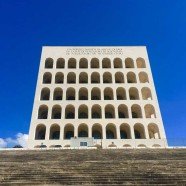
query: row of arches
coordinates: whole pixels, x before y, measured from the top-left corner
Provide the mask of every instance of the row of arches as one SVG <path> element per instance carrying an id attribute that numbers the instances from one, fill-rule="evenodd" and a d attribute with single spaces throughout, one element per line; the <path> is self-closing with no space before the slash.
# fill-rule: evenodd
<path id="1" fill-rule="evenodd" d="M 66 90 L 66 98 L 63 98 L 63 89 L 59 87 L 58 87 L 54 89 L 53 96 L 53 100 L 64 100 L 62 99 L 71 100 L 75 100 L 76 98 L 76 91 L 75 89 L 71 87 Z M 102 94 L 100 88 L 96 87 L 95 87 L 93 88 L 92 88 L 90 93 L 91 93 L 90 99 L 93 100 L 101 100 L 102 98 Z M 129 99 L 132 100 L 139 100 L 140 98 L 139 92 L 137 88 L 135 87 L 131 87 L 128 91 Z M 89 100 L 89 92 L 87 88 L 83 87 L 79 89 L 78 94 L 78 100 Z M 108 87 L 103 90 L 103 99 L 106 100 L 113 100 L 114 98 L 114 92 L 112 88 Z M 126 90 L 122 87 L 118 87 L 116 90 L 116 99 L 119 100 L 125 100 L 127 99 Z M 144 87 L 141 89 L 142 99 L 145 100 L 152 100 L 152 96 L 150 88 L 146 87 Z M 50 89 L 46 87 L 41 90 L 40 100 L 50 100 Z"/>
<path id="2" fill-rule="evenodd" d="M 84 104 L 83 104 L 78 107 L 78 112 L 77 110 L 78 117 L 76 116 L 75 107 L 72 105 L 67 105 L 65 108 L 64 118 L 67 119 L 75 119 L 75 117 L 79 118 L 80 119 L 86 119 L 90 117 L 91 114 L 91 118 L 96 119 L 102 118 L 104 117 L 108 119 L 109 118 L 119 118 L 129 118 L 129 111 L 128 107 L 124 104 L 121 104 L 115 109 L 114 105 L 108 104 L 102 109 L 101 105 L 96 104 L 91 107 L 91 108 L 88 108 L 88 106 Z M 133 104 L 130 109 L 132 118 L 142 118 L 142 110 L 140 105 L 136 104 Z M 61 119 L 62 117 L 62 107 L 59 105 L 53 105 L 52 110 L 51 119 Z M 155 110 L 153 105 L 149 104 L 148 104 L 144 106 L 145 116 L 147 118 L 156 118 L 156 115 Z M 46 105 L 42 105 L 39 107 L 38 114 L 38 119 L 47 119 L 48 117 L 48 106 Z M 89 115 L 89 109 L 90 109 L 91 113 Z M 104 115 L 102 115 L 103 110 L 104 110 Z M 117 112 L 115 111 L 117 108 Z M 116 113 L 118 114 L 116 117 Z"/>
<path id="3" fill-rule="evenodd" d="M 101 78 L 100 78 L 102 75 L 102 82 L 105 83 L 113 83 L 113 78 L 111 73 L 109 72 L 104 72 L 101 76 L 99 72 L 92 72 L 90 76 L 90 83 L 94 84 L 95 83 L 99 83 L 101 82 Z M 76 80 L 76 74 L 73 72 L 69 72 L 67 75 L 67 81 L 65 81 L 69 84 L 74 84 L 78 82 L 81 84 L 84 84 L 89 83 L 88 73 L 84 72 L 81 72 L 79 75 L 79 81 Z M 114 83 L 125 83 L 124 74 L 121 72 L 116 72 L 114 76 Z M 136 74 L 133 72 L 128 72 L 126 76 L 127 79 L 127 83 L 137 83 L 137 81 Z M 147 73 L 145 72 L 140 72 L 138 75 L 140 84 L 141 83 L 149 83 L 149 79 Z M 63 84 L 64 82 L 64 74 L 61 72 L 57 72 L 55 76 L 55 83 L 58 84 Z M 52 74 L 49 72 L 45 72 L 43 76 L 43 84 L 50 84 L 52 81 Z"/>
<path id="4" fill-rule="evenodd" d="M 124 60 L 124 64 L 121 58 L 117 58 L 113 59 L 113 67 L 116 68 L 135 68 L 135 65 L 136 65 L 137 68 L 146 68 L 145 60 L 141 57 L 136 59 L 136 64 L 133 62 L 135 61 L 131 58 L 127 58 Z M 92 58 L 90 61 L 90 68 L 101 68 L 99 67 L 106 68 L 111 68 L 112 64 L 110 59 L 108 58 L 103 58 L 101 63 L 98 58 Z M 77 68 L 77 60 L 74 58 L 70 58 L 69 60 L 68 58 L 67 68 Z M 79 68 L 88 68 L 88 63 L 89 65 L 88 59 L 84 58 L 81 58 L 79 61 Z M 49 69 L 54 67 L 54 60 L 51 58 L 47 58 L 45 61 L 45 68 Z M 56 64 L 56 68 L 65 68 L 65 59 L 63 58 L 58 58 Z"/>
<path id="5" fill-rule="evenodd" d="M 133 139 L 131 138 L 140 139 L 144 139 L 148 138 L 153 139 L 160 139 L 160 135 L 158 126 L 154 123 L 150 123 L 147 127 L 147 129 L 148 133 L 145 132 L 145 128 L 143 124 L 139 123 L 136 123 L 132 128 L 129 124 L 125 123 L 124 123 L 119 126 L 118 125 L 119 130 L 118 132 L 117 127 L 116 125 L 112 123 L 108 124 L 104 128 L 101 124 L 97 123 L 96 123 L 91 126 L 86 125 L 88 124 L 82 123 L 76 129 L 73 124 L 66 124 L 63 129 L 63 133 L 62 138 L 65 139 L 69 139 L 73 137 L 92 137 L 95 139 L 105 139 L 103 138 L 110 139 Z M 61 132 L 60 125 L 56 124 L 52 124 L 50 128 L 49 133 L 49 139 L 61 139 L 60 134 Z M 44 140 L 46 137 L 46 127 L 44 124 L 40 124 L 36 126 L 35 135 L 35 139 L 38 140 Z"/>

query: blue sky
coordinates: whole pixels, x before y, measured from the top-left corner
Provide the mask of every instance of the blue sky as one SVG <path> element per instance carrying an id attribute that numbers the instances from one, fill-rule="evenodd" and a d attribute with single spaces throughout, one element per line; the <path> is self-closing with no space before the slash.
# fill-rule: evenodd
<path id="1" fill-rule="evenodd" d="M 105 0 L 94 0 L 90 1 L 84 0 L 55 0 L 51 1 L 47 0 L 15 0 L 0 0 L 0 63 L 1 67 L 0 90 L 0 138 L 6 138 L 15 136 L 19 132 L 26 134 L 28 133 L 31 115 L 38 70 L 41 50 L 42 45 L 75 46 L 115 46 L 122 45 L 126 46 L 141 45 L 146 45 L 148 50 L 150 60 L 155 83 L 166 132 L 168 138 L 186 138 L 186 72 L 186 0 L 175 1 L 171 0 Z"/>

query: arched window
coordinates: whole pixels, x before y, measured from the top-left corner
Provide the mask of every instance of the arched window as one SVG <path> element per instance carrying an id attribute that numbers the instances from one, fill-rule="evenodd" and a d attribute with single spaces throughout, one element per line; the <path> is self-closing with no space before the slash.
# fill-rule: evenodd
<path id="1" fill-rule="evenodd" d="M 54 89 L 53 100 L 62 100 L 63 98 L 63 92 L 61 88 L 56 88 Z"/>
<path id="2" fill-rule="evenodd" d="M 87 88 L 80 88 L 79 93 L 79 100 L 88 100 L 88 92 Z"/>
<path id="3" fill-rule="evenodd" d="M 52 109 L 52 119 L 61 119 L 61 109 L 62 111 L 61 106 L 58 105 L 54 105 Z"/>
<path id="4" fill-rule="evenodd" d="M 79 62 L 79 68 L 88 68 L 88 60 L 85 58 L 81 58 Z"/>
<path id="5" fill-rule="evenodd" d="M 92 58 L 91 63 L 91 68 L 99 68 L 99 60 L 96 58 Z"/>
<path id="6" fill-rule="evenodd" d="M 111 63 L 109 58 L 104 58 L 102 61 L 102 68 L 111 68 Z"/>
<path id="7" fill-rule="evenodd" d="M 119 72 L 118 72 L 116 73 L 115 74 L 115 83 L 124 83 L 124 78 L 123 73 Z"/>
<path id="8" fill-rule="evenodd" d="M 48 106 L 44 105 L 42 105 L 39 107 L 38 114 L 38 119 L 47 119 L 48 115 Z"/>
<path id="9" fill-rule="evenodd" d="M 78 128 L 78 137 L 88 137 L 88 126 L 85 124 L 80 124 Z"/>
<path id="10" fill-rule="evenodd" d="M 156 115 L 155 110 L 153 106 L 149 104 L 147 104 L 146 106 L 145 104 L 144 110 L 145 108 L 145 112 L 146 118 L 156 118 Z"/>
<path id="11" fill-rule="evenodd" d="M 50 89 L 48 88 L 43 88 L 41 92 L 41 95 L 40 100 L 49 100 L 50 98 Z"/>
<path id="12" fill-rule="evenodd" d="M 64 128 L 64 139 L 72 139 L 70 138 L 74 137 L 74 126 L 71 124 L 66 124 Z M 77 137 L 77 136 L 76 135 L 76 137 Z"/>
<path id="13" fill-rule="evenodd" d="M 75 89 L 73 88 L 68 88 L 66 92 L 66 100 L 75 100 Z"/>
<path id="14" fill-rule="evenodd" d="M 59 58 L 57 61 L 56 66 L 56 68 L 64 68 L 65 66 L 65 60 L 63 58 Z"/>
<path id="15" fill-rule="evenodd" d="M 100 83 L 100 74 L 96 72 L 93 72 L 91 75 L 91 83 Z"/>
<path id="16" fill-rule="evenodd" d="M 132 113 L 132 118 L 142 118 L 142 116 L 141 107 L 139 105 L 135 104 L 136 105 L 132 105 L 131 109 Z"/>
<path id="17" fill-rule="evenodd" d="M 134 87 L 131 87 L 129 90 L 129 94 L 130 100 L 139 100 L 139 96 L 138 89 Z"/>
<path id="18" fill-rule="evenodd" d="M 43 79 L 43 84 L 50 84 L 52 80 L 52 74 L 48 72 L 46 72 L 45 74 L 44 72 Z"/>
<path id="19" fill-rule="evenodd" d="M 103 75 L 103 83 L 112 83 L 112 77 L 111 73 L 107 72 L 106 71 Z"/>
<path id="20" fill-rule="evenodd" d="M 75 84 L 76 82 L 76 76 L 74 72 L 69 72 L 67 76 L 67 83 L 71 84 Z"/>
<path id="21" fill-rule="evenodd" d="M 44 124 L 40 124 L 38 125 L 37 126 L 35 132 L 35 140 L 44 140 L 45 138 L 46 130 L 46 126 Z"/>
<path id="22" fill-rule="evenodd" d="M 53 124 L 50 128 L 50 139 L 54 140 L 58 140 L 60 137 L 60 126 L 57 124 Z"/>
<path id="23" fill-rule="evenodd" d="M 146 72 L 141 72 L 140 71 L 139 76 L 140 83 L 149 83 L 149 81 L 148 76 Z"/>
<path id="24" fill-rule="evenodd" d="M 73 105 L 67 105 L 65 111 L 65 118 L 68 119 L 74 119 L 75 117 L 75 109 Z"/>
<path id="25" fill-rule="evenodd" d="M 145 135 L 144 126 L 142 124 L 138 123 L 134 125 L 134 129 L 135 139 L 145 139 L 146 138 Z"/>
<path id="26" fill-rule="evenodd" d="M 116 139 L 117 137 L 116 132 L 116 128 L 114 124 L 107 124 L 106 129 L 106 139 Z"/>
<path id="27" fill-rule="evenodd" d="M 149 138 L 152 139 L 160 139 L 160 135 L 158 126 L 156 125 L 158 124 L 150 123 L 148 126 Z"/>
<path id="28" fill-rule="evenodd" d="M 128 124 L 124 123 L 125 124 L 121 124 L 120 127 L 120 138 L 123 139 L 131 139 L 131 133 L 130 126 Z"/>
<path id="29" fill-rule="evenodd" d="M 117 99 L 118 100 L 126 100 L 126 92 L 124 88 L 120 87 L 118 87 L 116 91 Z"/>
<path id="30" fill-rule="evenodd" d="M 76 68 L 76 59 L 74 58 L 70 58 L 68 61 L 68 68 Z"/>
<path id="31" fill-rule="evenodd" d="M 123 68 L 122 61 L 120 58 L 115 58 L 114 61 L 114 68 Z"/>
<path id="32" fill-rule="evenodd" d="M 95 139 L 102 139 L 102 128 L 101 124 L 94 124 L 92 127 L 92 137 Z"/>
<path id="33" fill-rule="evenodd" d="M 78 118 L 81 119 L 87 119 L 88 117 L 88 107 L 85 105 L 80 105 L 78 111 Z"/>
<path id="34" fill-rule="evenodd" d="M 127 75 L 127 82 L 130 83 L 136 83 L 137 82 L 135 73 L 131 72 L 128 72 Z"/>
<path id="35" fill-rule="evenodd" d="M 47 58 L 45 61 L 45 67 L 46 69 L 50 69 L 53 68 L 53 59 L 51 58 Z"/>
<path id="36" fill-rule="evenodd" d="M 141 91 L 143 100 L 152 100 L 152 96 L 151 91 L 148 87 L 144 87 L 144 89 L 143 87 Z"/>
<path id="37" fill-rule="evenodd" d="M 146 68 L 145 60 L 142 58 L 137 58 L 136 62 L 137 64 L 137 68 Z"/>
<path id="38" fill-rule="evenodd" d="M 134 68 L 134 64 L 133 59 L 129 58 L 126 58 L 125 61 L 125 67 L 128 68 Z"/>
<path id="39" fill-rule="evenodd" d="M 104 89 L 104 100 L 113 100 L 113 90 L 112 89 L 107 87 L 107 88 Z"/>
<path id="40" fill-rule="evenodd" d="M 121 118 L 129 118 L 128 111 L 128 109 L 126 105 L 122 104 L 118 106 L 118 117 Z"/>
<path id="41" fill-rule="evenodd" d="M 64 77 L 63 73 L 59 72 L 57 73 L 56 74 L 55 79 L 55 83 L 58 84 L 62 84 L 64 81 Z"/>
<path id="42" fill-rule="evenodd" d="M 110 105 L 106 105 L 105 108 L 105 118 L 109 119 L 110 118 L 115 118 L 115 111 L 114 106 L 109 104 Z"/>
<path id="43" fill-rule="evenodd" d="M 88 77 L 87 73 L 83 72 L 82 71 L 79 75 L 79 83 L 85 84 L 83 83 L 88 83 Z"/>
<path id="44" fill-rule="evenodd" d="M 100 89 L 95 87 L 95 89 L 94 87 L 91 91 L 91 100 L 101 100 L 101 93 Z"/>
<path id="45" fill-rule="evenodd" d="M 92 107 L 91 114 L 93 119 L 102 118 L 102 114 L 101 107 L 100 105 L 93 105 Z"/>

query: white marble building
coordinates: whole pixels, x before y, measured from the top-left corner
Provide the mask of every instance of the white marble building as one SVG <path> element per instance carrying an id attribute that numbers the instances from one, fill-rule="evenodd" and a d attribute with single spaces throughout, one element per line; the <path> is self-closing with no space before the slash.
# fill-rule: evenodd
<path id="1" fill-rule="evenodd" d="M 159 107 L 154 85 L 148 57 L 146 47 L 140 46 L 138 47 L 43 47 L 42 51 L 39 71 L 35 96 L 29 134 L 28 148 L 36 148 L 42 146 L 47 148 L 56 147 L 99 146 L 106 148 L 115 147 L 119 148 L 128 147 L 167 147 L 166 137 Z"/>

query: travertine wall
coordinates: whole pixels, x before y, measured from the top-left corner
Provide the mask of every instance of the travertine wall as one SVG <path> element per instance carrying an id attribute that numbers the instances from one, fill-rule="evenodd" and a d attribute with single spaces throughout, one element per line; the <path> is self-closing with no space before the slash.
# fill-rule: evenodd
<path id="1" fill-rule="evenodd" d="M 167 146 L 166 138 L 158 103 L 147 53 L 146 47 L 43 47 L 42 52 L 37 84 L 29 135 L 29 149 L 42 144 L 48 147 L 56 145 L 66 146 L 71 144 L 70 137 L 83 137 L 94 138 L 94 144 L 101 144 L 105 148 L 112 146 L 122 147 L 127 146 L 137 147 L 138 146 L 145 146 L 149 147 L 158 146 L 164 147 Z"/>

